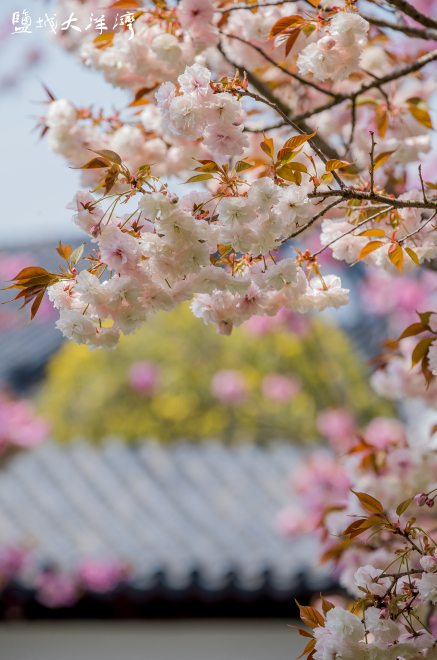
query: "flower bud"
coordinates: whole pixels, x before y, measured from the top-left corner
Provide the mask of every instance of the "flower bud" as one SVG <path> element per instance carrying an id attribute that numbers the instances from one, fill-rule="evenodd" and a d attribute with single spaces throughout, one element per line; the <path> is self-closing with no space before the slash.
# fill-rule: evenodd
<path id="1" fill-rule="evenodd" d="M 96 224 L 92 226 L 90 230 L 90 234 L 96 239 L 100 232 L 100 225 L 98 224 Z"/>
<path id="2" fill-rule="evenodd" d="M 426 501 L 426 505 L 431 508 L 434 506 L 434 499 L 427 499 Z"/>
<path id="3" fill-rule="evenodd" d="M 167 198 L 169 202 L 173 204 L 177 204 L 179 200 L 178 196 L 174 193 L 170 192 L 167 192 Z"/>
<path id="4" fill-rule="evenodd" d="M 424 492 L 417 494 L 414 498 L 415 501 L 418 506 L 424 506 L 427 501 L 427 496 Z"/>
<path id="5" fill-rule="evenodd" d="M 331 36 L 326 36 L 319 40 L 318 43 L 319 48 L 323 49 L 324 50 L 331 50 L 336 44 L 336 43 L 335 39 Z"/>

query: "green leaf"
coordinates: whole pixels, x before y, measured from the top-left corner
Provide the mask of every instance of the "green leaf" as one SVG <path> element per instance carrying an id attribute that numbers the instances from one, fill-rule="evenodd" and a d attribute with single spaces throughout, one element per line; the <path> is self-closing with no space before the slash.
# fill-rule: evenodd
<path id="1" fill-rule="evenodd" d="M 241 160 L 237 162 L 235 166 L 235 170 L 238 174 L 239 173 L 248 169 L 251 169 L 255 167 L 255 165 Z"/>
<path id="2" fill-rule="evenodd" d="M 82 255 L 84 251 L 84 247 L 86 244 L 85 241 L 82 245 L 75 249 L 71 256 L 71 264 L 76 265 L 82 256 Z"/>
<path id="3" fill-rule="evenodd" d="M 400 503 L 396 509 L 396 514 L 397 514 L 399 518 L 407 509 L 411 503 L 414 499 L 414 497 L 412 497 Z"/>
<path id="4" fill-rule="evenodd" d="M 195 182 L 202 181 L 214 178 L 212 175 L 213 174 L 205 174 L 207 173 L 198 175 L 192 177 L 187 181 L 184 183 L 191 183 Z"/>

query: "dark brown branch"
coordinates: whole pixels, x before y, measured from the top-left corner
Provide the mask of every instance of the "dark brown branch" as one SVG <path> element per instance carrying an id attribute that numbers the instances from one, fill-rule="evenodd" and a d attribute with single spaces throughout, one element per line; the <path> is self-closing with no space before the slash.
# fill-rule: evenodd
<path id="1" fill-rule="evenodd" d="M 289 115 L 291 110 L 278 99 L 266 85 L 254 74 L 247 70 L 246 74 L 249 82 L 269 103 L 268 103 L 276 112 L 280 111 L 279 114 L 283 117 L 287 117 L 283 125 L 290 124 Z M 316 135 L 313 140 L 318 149 L 330 159 L 341 159 L 336 150 L 324 141 L 320 136 Z M 314 131 L 308 125 L 302 121 L 291 120 L 297 125 L 296 131 L 300 133 L 310 134 Z M 220 44 L 217 48 L 233 68 L 237 69 L 239 67 L 226 56 Z M 263 103 L 265 99 L 260 99 Z"/>
<path id="2" fill-rule="evenodd" d="M 289 125 L 299 134 L 309 134 L 310 129 L 308 126 L 305 131 L 286 115 L 280 108 L 275 99 L 275 102 L 271 102 L 255 93 L 247 91 L 239 91 L 240 96 L 248 96 L 259 102 L 266 104 L 282 116 L 285 122 Z M 308 140 L 308 144 L 325 164 L 328 160 L 325 155 L 316 144 L 314 138 Z M 341 188 L 345 188 L 345 185 L 335 171 L 332 171 L 333 176 Z"/>
<path id="3" fill-rule="evenodd" d="M 318 85 L 304 78 L 297 74 L 291 72 L 277 63 L 275 60 L 268 55 L 260 48 L 236 35 L 230 34 L 220 31 L 220 32 L 224 37 L 229 38 L 235 39 L 249 46 L 255 50 L 260 54 L 268 61 L 287 75 L 297 80 L 302 84 L 309 86 L 315 89 L 320 92 L 335 98 L 339 96 L 333 92 L 324 89 Z"/>
<path id="4" fill-rule="evenodd" d="M 344 199 L 351 199 L 373 201 L 392 206 L 395 208 L 414 208 L 429 209 L 437 211 L 437 200 L 429 200 L 426 202 L 414 200 L 401 200 L 378 194 L 374 194 L 373 196 L 368 192 L 356 190 L 352 188 L 346 187 L 341 190 L 337 190 L 319 191 L 307 194 L 309 198 L 326 198 L 334 196 L 341 197 Z"/>
<path id="5" fill-rule="evenodd" d="M 360 16 L 372 24 L 376 26 L 401 32 L 408 36 L 415 38 L 419 38 L 427 40 L 437 40 L 437 31 L 432 29 L 427 29 L 411 27 L 401 23 L 392 22 L 384 20 L 371 16 L 360 14 Z"/>
<path id="6" fill-rule="evenodd" d="M 311 226 L 320 218 L 332 208 L 340 204 L 342 200 L 336 200 L 326 206 L 318 213 L 314 216 L 306 223 L 304 227 L 298 229 L 298 230 L 291 234 L 286 238 L 280 241 L 281 245 L 286 243 L 289 240 L 297 236 L 303 232 Z"/>
<path id="7" fill-rule="evenodd" d="M 388 0 L 387 4 L 398 9 L 408 16 L 427 28 L 432 28 L 437 29 L 437 20 L 434 19 L 422 13 L 413 7 L 410 3 L 405 0 Z"/>
<path id="8" fill-rule="evenodd" d="M 432 61 L 437 60 L 437 50 L 434 50 L 426 55 L 418 59 L 411 64 L 396 70 L 385 76 L 364 83 L 354 91 L 348 94 L 338 94 L 336 99 L 333 99 L 322 105 L 300 114 L 292 117 L 293 121 L 300 121 L 307 118 L 336 106 L 345 101 L 352 101 L 361 95 L 372 89 L 379 89 L 384 94 L 380 86 L 415 72 L 419 70 Z"/>

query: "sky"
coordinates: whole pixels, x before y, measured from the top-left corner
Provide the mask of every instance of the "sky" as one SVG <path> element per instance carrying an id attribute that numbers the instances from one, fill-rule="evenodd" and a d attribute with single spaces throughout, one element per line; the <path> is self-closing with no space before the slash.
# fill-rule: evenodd
<path id="1" fill-rule="evenodd" d="M 39 132 L 33 132 L 38 116 L 44 113 L 45 106 L 34 102 L 43 101 L 47 98 L 40 81 L 44 82 L 56 98 L 67 98 L 76 106 L 86 106 L 98 100 L 99 107 L 110 109 L 114 106 L 121 107 L 126 105 L 127 93 L 113 88 L 103 80 L 101 74 L 91 71 L 77 61 L 76 56 L 68 53 L 48 38 L 49 29 L 32 30 L 32 34 L 12 34 L 12 13 L 27 7 L 33 22 L 50 10 L 51 3 L 39 0 L 23 5 L 23 0 L 0 0 L 0 83 L 6 76 L 19 78 L 17 85 L 9 89 L 0 89 L 0 191 L 1 198 L 0 229 L 0 250 L 44 240 L 81 240 L 84 234 L 71 223 L 71 211 L 65 209 L 66 204 L 72 199 L 79 186 L 79 174 L 68 167 L 63 157 L 49 151 L 46 139 L 39 140 Z M 40 64 L 23 75 L 15 76 L 16 72 L 20 71 L 29 51 L 36 48 L 43 51 Z"/>

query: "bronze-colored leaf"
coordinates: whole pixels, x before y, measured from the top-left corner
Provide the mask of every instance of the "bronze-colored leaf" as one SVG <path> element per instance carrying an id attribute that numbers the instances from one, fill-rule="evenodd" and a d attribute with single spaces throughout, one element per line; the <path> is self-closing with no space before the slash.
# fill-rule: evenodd
<path id="1" fill-rule="evenodd" d="M 383 152 L 377 155 L 374 159 L 374 170 L 375 170 L 386 162 L 389 158 L 396 150 L 391 151 Z"/>
<path id="2" fill-rule="evenodd" d="M 373 513 L 383 513 L 383 507 L 381 503 L 377 500 L 371 496 L 365 493 L 356 492 L 351 489 L 351 492 L 355 494 L 358 498 L 363 507 Z"/>
<path id="3" fill-rule="evenodd" d="M 296 41 L 299 36 L 301 29 L 301 27 L 297 27 L 292 30 L 292 32 L 288 38 L 285 45 L 285 53 L 286 57 L 288 56 Z"/>
<path id="4" fill-rule="evenodd" d="M 325 616 L 326 618 L 327 613 L 336 606 L 332 603 L 328 601 L 327 602 L 321 593 L 320 596 L 322 600 L 322 609 Z"/>
<path id="5" fill-rule="evenodd" d="M 138 8 L 142 7 L 142 3 L 141 5 L 137 0 L 117 0 L 114 3 L 106 7 L 106 9 L 111 9 L 132 8 Z"/>
<path id="6" fill-rule="evenodd" d="M 111 150 L 105 149 L 103 150 L 89 150 L 110 161 L 111 162 L 121 165 L 122 163 L 121 157 L 115 152 Z"/>
<path id="7" fill-rule="evenodd" d="M 219 171 L 219 167 L 218 166 L 215 162 L 211 161 L 200 166 L 195 168 L 195 171 L 215 173 Z"/>
<path id="8" fill-rule="evenodd" d="M 93 158 L 93 159 L 84 165 L 78 168 L 72 167 L 69 169 L 95 169 L 106 168 L 110 167 L 110 164 L 108 160 L 101 158 Z"/>
<path id="9" fill-rule="evenodd" d="M 298 630 L 299 634 L 302 636 L 307 637 L 312 639 L 314 637 L 313 634 L 305 630 L 292 625 L 288 624 L 288 627 L 294 628 L 294 629 Z"/>
<path id="10" fill-rule="evenodd" d="M 423 332 L 427 329 L 422 324 L 417 322 L 412 324 L 405 329 L 400 336 L 396 341 L 399 341 L 407 337 L 414 336 Z"/>
<path id="11" fill-rule="evenodd" d="M 315 639 L 311 639 L 307 644 L 303 652 L 302 653 L 296 660 L 298 660 L 304 656 L 305 655 L 307 655 L 314 650 L 316 642 L 316 640 Z"/>
<path id="12" fill-rule="evenodd" d="M 320 626 L 323 627 L 325 626 L 325 621 L 322 615 L 314 608 L 307 606 L 301 606 L 296 599 L 295 601 L 300 610 L 300 616 L 303 622 L 311 628 L 313 629 Z"/>
<path id="13" fill-rule="evenodd" d="M 433 129 L 432 121 L 430 115 L 428 111 L 420 107 L 410 104 L 409 107 L 409 111 L 418 122 L 429 129 Z"/>
<path id="14" fill-rule="evenodd" d="M 64 246 L 61 244 L 61 241 L 59 241 L 59 247 L 55 249 L 61 257 L 61 258 L 68 261 L 69 258 L 71 253 L 71 247 L 70 245 Z"/>
<path id="15" fill-rule="evenodd" d="M 415 347 L 412 353 L 412 364 L 411 369 L 422 360 L 426 356 L 431 345 L 435 341 L 436 337 L 429 337 L 421 340 Z"/>
<path id="16" fill-rule="evenodd" d="M 330 159 L 332 160 L 328 160 L 325 166 L 325 171 L 327 172 L 331 172 L 337 169 L 339 169 L 352 165 L 356 162 L 356 160 L 352 162 L 352 163 L 335 159 Z"/>

